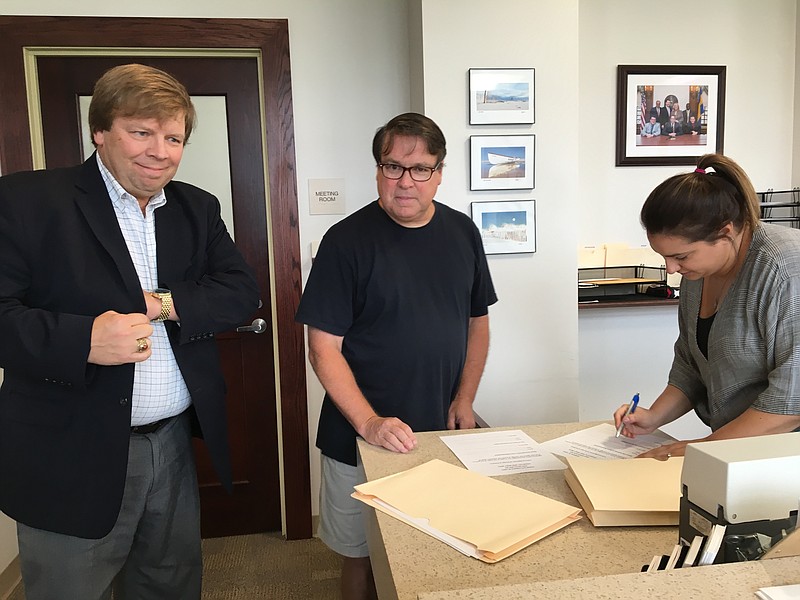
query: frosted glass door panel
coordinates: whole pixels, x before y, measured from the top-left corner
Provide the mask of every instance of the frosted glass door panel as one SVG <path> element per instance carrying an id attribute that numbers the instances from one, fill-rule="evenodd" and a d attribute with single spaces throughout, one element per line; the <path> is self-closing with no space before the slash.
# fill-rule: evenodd
<path id="1" fill-rule="evenodd" d="M 181 163 L 175 179 L 195 185 L 215 195 L 220 200 L 222 217 L 231 234 L 235 238 L 233 215 L 226 107 L 225 96 L 193 96 L 192 100 L 196 108 L 197 118 L 188 144 L 185 149 Z M 80 110 L 83 157 L 85 161 L 94 150 L 88 124 L 88 112 L 91 96 L 81 96 L 80 101 Z"/>

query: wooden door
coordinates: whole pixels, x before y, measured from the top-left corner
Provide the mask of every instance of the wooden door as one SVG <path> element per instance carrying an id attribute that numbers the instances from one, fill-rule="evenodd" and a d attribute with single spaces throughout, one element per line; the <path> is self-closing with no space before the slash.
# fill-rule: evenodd
<path id="1" fill-rule="evenodd" d="M 299 255 L 293 165 L 291 142 L 291 104 L 285 105 L 287 89 L 264 89 L 265 109 L 272 103 L 266 97 L 275 94 L 272 104 L 281 104 L 288 113 L 264 111 L 269 170 L 265 170 L 265 157 L 262 151 L 261 105 L 259 80 L 266 57 L 261 54 L 238 56 L 178 56 L 168 51 L 117 53 L 108 57 L 94 51 L 72 56 L 68 51 L 39 55 L 34 60 L 41 110 L 44 164 L 48 168 L 78 164 L 81 160 L 78 97 L 91 95 L 94 82 L 110 66 L 131 62 L 150 64 L 173 74 L 186 85 L 191 95 L 225 96 L 234 221 L 235 242 L 256 271 L 264 304 L 254 316 L 265 320 L 268 326 L 263 334 L 229 332 L 218 336 L 228 390 L 227 400 L 235 493 L 228 496 L 217 481 L 202 443 L 197 444 L 204 536 L 228 535 L 281 529 L 281 521 L 276 374 L 281 382 L 281 413 L 289 406 L 288 416 L 302 415 L 302 431 L 295 420 L 282 421 L 285 462 L 286 533 L 290 540 L 310 536 L 307 429 L 304 382 L 300 389 L 297 378 L 305 373 L 301 329 L 295 324 L 286 322 L 286 311 L 293 315 L 299 296 L 299 261 L 288 270 L 278 268 L 280 248 L 289 249 L 291 258 Z M 121 31 L 134 35 L 131 28 L 172 27 L 172 35 L 158 35 L 150 31 L 147 39 L 160 38 L 173 44 L 211 42 L 197 27 L 208 27 L 209 20 L 78 19 L 61 35 L 79 35 L 82 45 L 109 45 L 97 39 L 87 41 L 85 34 L 101 25 L 113 34 L 115 46 L 130 43 L 119 39 Z M 272 306 L 269 247 L 275 255 L 275 302 Z M 190 38 L 175 40 L 175 24 L 184 32 L 188 21 L 195 27 Z M 288 173 L 278 173 L 271 163 L 273 156 L 282 158 Z M 38 20 L 43 18 L 9 17 L 0 19 L 0 28 L 17 19 Z M 268 239 L 267 205 L 273 221 L 272 239 Z M 274 361 L 274 325 L 277 332 L 279 361 Z M 4 124 L 0 124 L 0 137 L 7 139 Z M 16 170 L 2 162 L 3 173 Z M 276 217 L 290 217 L 288 222 L 275 222 Z M 284 147 L 273 148 L 270 140 Z M 0 157 L 7 157 L 5 144 Z M 243 41 L 233 35 L 238 47 Z M 291 459 L 305 457 L 300 464 Z M 288 139 L 275 136 L 288 133 Z M 273 321 L 273 308 L 279 319 Z"/>
<path id="2" fill-rule="evenodd" d="M 37 57 L 45 163 L 48 168 L 76 165 L 82 161 L 78 98 L 91 95 L 94 83 L 107 69 L 120 64 L 139 62 L 167 71 L 184 83 L 192 96 L 225 96 L 234 222 L 227 224 L 235 234 L 237 246 L 255 271 L 266 303 L 251 318 L 264 318 L 268 329 L 261 334 L 228 332 L 217 336 L 223 368 L 229 392 L 226 398 L 228 412 L 234 487 L 232 496 L 224 490 L 215 475 L 205 445 L 199 440 L 195 440 L 202 507 L 202 527 L 204 536 L 215 536 L 281 530 L 274 361 L 272 341 L 269 271 L 265 192 L 261 146 L 257 60 L 253 58 L 199 58 L 57 56 Z M 198 126 L 202 127 L 203 115 L 199 113 Z M 185 152 L 192 153 L 191 143 Z"/>

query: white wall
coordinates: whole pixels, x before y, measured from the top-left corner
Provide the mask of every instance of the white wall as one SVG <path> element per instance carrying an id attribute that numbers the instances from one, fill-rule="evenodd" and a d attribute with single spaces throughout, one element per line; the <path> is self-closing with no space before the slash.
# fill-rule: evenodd
<path id="1" fill-rule="evenodd" d="M 495 4 L 457 0 L 422 0 L 425 111 L 442 127 L 448 139 L 447 169 L 437 198 L 469 215 L 471 201 L 536 199 L 537 252 L 533 254 L 493 255 L 487 257 L 500 302 L 490 308 L 491 352 L 476 401 L 476 410 L 492 425 L 569 421 L 577 419 L 577 330 L 575 297 L 578 195 L 575 152 L 579 142 L 577 120 L 564 116 L 577 114 L 578 57 L 577 0 L 508 0 Z M 535 67 L 535 125 L 469 125 L 466 88 L 469 68 Z M 536 134 L 535 190 L 469 192 L 469 135 L 523 134 Z"/>
<path id="2" fill-rule="evenodd" d="M 691 167 L 615 167 L 616 69 L 619 64 L 727 65 L 727 79 L 724 152 L 742 165 L 751 177 L 756 189 L 791 187 L 792 145 L 795 63 L 795 0 L 766 0 L 756 3 L 745 0 L 708 0 L 701 5 L 700 26 L 679 28 L 666 35 L 643 36 L 643 6 L 641 0 L 616 0 L 610 2 L 580 1 L 580 180 L 581 184 L 580 243 L 587 245 L 606 242 L 646 244 L 646 238 L 638 222 L 638 212 L 649 191 L 664 179 L 676 173 L 688 171 Z M 598 107 L 606 110 L 605 117 L 598 117 Z"/>
<path id="3" fill-rule="evenodd" d="M 702 7 L 702 27 L 644 35 L 641 0 L 510 0 L 494 4 L 476 0 L 412 0 L 411 18 L 404 2 L 393 0 L 232 0 L 223 4 L 210 0 L 145 0 L 118 8 L 103 0 L 81 0 L 66 4 L 59 0 L 2 0 L 2 15 L 30 15 L 288 18 L 291 50 L 303 273 L 310 269 L 310 247 L 338 217 L 308 216 L 307 181 L 313 178 L 345 178 L 348 214 L 375 198 L 374 169 L 369 148 L 374 130 L 393 115 L 411 108 L 423 109 L 441 125 L 448 139 L 448 163 L 438 199 L 468 214 L 471 200 L 535 198 L 537 202 L 538 251 L 532 255 L 489 257 L 500 301 L 491 311 L 493 345 L 476 406 L 483 416 L 496 425 L 607 417 L 609 408 L 627 400 L 633 391 L 657 390 L 665 380 L 675 328 L 674 312 L 665 308 L 648 311 L 576 311 L 576 247 L 601 242 L 646 243 L 636 217 L 646 193 L 664 178 L 683 169 L 664 167 L 613 167 L 617 64 L 726 64 L 728 70 L 725 150 L 749 171 L 757 188 L 791 186 L 795 85 L 795 0 L 708 0 Z M 535 67 L 536 71 L 536 124 L 529 126 L 468 126 L 466 84 L 469 67 Z M 529 132 L 536 134 L 536 189 L 531 192 L 468 192 L 468 137 L 472 134 Z M 309 369 L 308 389 L 312 461 L 313 508 L 317 511 L 318 455 L 312 445 L 323 391 Z M 11 528 L 0 516 L 0 563 L 17 552 Z M 769 116 L 754 142 L 753 120 L 768 111 Z M 659 349 L 651 361 L 641 357 L 651 342 Z M 596 117 L 597 105 L 607 111 L 605 117 Z"/>
<path id="4" fill-rule="evenodd" d="M 800 60 L 797 60 L 798 34 L 800 31 L 800 11 L 796 7 L 795 34 L 795 51 L 794 55 L 795 59 L 794 80 L 794 115 L 800 114 Z M 793 156 L 800 156 L 800 119 L 795 118 L 792 130 L 793 132 Z M 797 185 L 800 180 L 800 160 L 793 160 L 792 165 L 792 185 Z"/>
<path id="5" fill-rule="evenodd" d="M 639 209 L 650 190 L 667 177 L 692 167 L 615 167 L 616 67 L 621 64 L 652 65 L 727 65 L 727 77 L 724 152 L 745 167 L 757 189 L 787 189 L 791 187 L 795 91 L 796 0 L 766 0 L 755 4 L 747 0 L 709 0 L 699 6 L 698 26 L 652 31 L 646 26 L 641 0 L 615 0 L 611 2 L 581 0 L 579 17 L 580 47 L 579 116 L 580 122 L 579 177 L 580 181 L 579 224 L 579 245 L 595 245 L 607 242 L 637 245 L 648 243 L 638 220 Z M 580 381 L 581 419 L 603 418 L 638 390 L 646 407 L 663 388 L 671 362 L 671 348 L 677 334 L 676 310 L 665 307 L 656 309 L 596 309 L 579 311 Z M 689 438 L 706 430 L 694 416 L 669 432 Z"/>

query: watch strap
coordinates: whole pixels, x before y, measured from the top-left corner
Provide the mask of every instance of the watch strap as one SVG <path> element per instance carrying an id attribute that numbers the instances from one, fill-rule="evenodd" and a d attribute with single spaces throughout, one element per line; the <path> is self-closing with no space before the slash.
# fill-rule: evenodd
<path id="1" fill-rule="evenodd" d="M 168 320 L 172 309 L 172 298 L 171 293 L 164 293 L 159 295 L 161 300 L 161 311 L 157 319 L 159 321 L 164 321 Z"/>
<path id="2" fill-rule="evenodd" d="M 158 298 L 161 302 L 161 307 L 159 315 L 155 318 L 151 320 L 154 322 L 162 322 L 168 320 L 172 310 L 172 304 L 173 306 L 171 291 L 164 289 L 158 289 L 151 292 L 151 294 L 154 298 Z"/>

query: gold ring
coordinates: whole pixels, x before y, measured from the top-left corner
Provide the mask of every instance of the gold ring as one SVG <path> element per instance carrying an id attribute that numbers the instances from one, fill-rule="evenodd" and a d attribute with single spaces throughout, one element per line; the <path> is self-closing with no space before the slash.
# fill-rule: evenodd
<path id="1" fill-rule="evenodd" d="M 144 352 L 148 349 L 149 345 L 148 339 L 146 338 L 138 338 L 137 341 L 137 352 Z"/>

